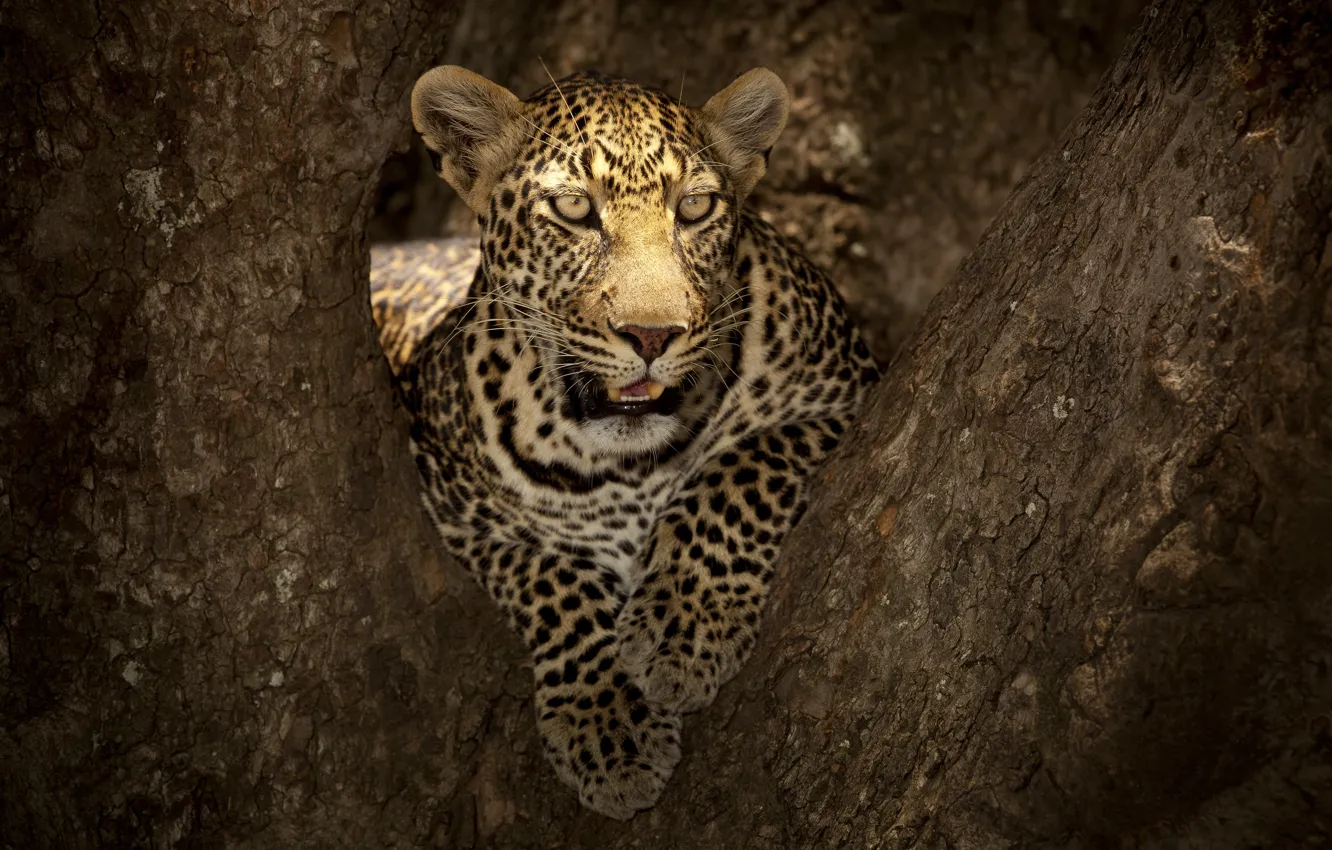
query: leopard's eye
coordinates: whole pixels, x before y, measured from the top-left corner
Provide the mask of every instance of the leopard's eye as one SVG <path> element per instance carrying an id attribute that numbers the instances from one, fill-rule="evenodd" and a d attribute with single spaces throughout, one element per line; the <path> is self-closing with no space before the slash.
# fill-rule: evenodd
<path id="1" fill-rule="evenodd" d="M 677 206 L 677 218 L 681 221 L 687 223 L 697 222 L 708 216 L 712 211 L 715 204 L 715 193 L 689 195 L 682 199 Z"/>
<path id="2" fill-rule="evenodd" d="M 592 210 L 590 199 L 584 195 L 560 195 L 552 198 L 552 205 L 556 213 L 562 218 L 570 222 L 577 223 L 585 221 L 589 216 Z"/>

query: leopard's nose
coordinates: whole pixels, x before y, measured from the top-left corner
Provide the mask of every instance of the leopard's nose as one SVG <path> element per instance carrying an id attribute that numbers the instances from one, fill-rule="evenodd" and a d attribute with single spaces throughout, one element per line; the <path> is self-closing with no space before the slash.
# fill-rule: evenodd
<path id="1" fill-rule="evenodd" d="M 619 327 L 613 327 L 614 331 L 631 345 L 635 351 L 649 365 L 656 359 L 662 355 L 671 341 L 685 332 L 687 328 L 677 325 L 662 327 L 647 327 L 636 325 L 624 325 Z"/>

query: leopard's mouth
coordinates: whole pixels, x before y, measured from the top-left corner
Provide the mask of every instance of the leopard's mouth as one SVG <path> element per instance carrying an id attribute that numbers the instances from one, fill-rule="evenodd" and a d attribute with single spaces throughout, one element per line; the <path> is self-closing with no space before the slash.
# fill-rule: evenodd
<path id="1" fill-rule="evenodd" d="M 601 419 L 615 415 L 636 417 L 651 413 L 670 416 L 678 411 L 684 395 L 678 387 L 667 387 L 655 381 L 644 380 L 620 387 L 610 387 L 599 377 L 585 371 L 566 378 L 566 401 L 573 419 Z"/>

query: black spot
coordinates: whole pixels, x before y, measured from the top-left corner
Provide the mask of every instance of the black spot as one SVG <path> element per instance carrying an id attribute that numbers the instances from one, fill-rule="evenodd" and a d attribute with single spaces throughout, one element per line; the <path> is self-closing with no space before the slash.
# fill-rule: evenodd
<path id="1" fill-rule="evenodd" d="M 746 558 L 741 557 L 735 559 L 731 565 L 731 571 L 738 574 L 749 573 L 757 575 L 761 569 L 761 564 Z"/>

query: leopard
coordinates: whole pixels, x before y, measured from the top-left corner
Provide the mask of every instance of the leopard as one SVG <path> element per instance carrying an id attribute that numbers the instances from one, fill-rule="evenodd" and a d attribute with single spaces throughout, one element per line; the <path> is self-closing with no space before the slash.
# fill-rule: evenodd
<path id="1" fill-rule="evenodd" d="M 800 249 L 747 203 L 789 118 L 789 93 L 779 77 L 766 67 L 749 70 L 697 108 L 650 86 L 587 70 L 556 80 L 525 99 L 465 68 L 443 65 L 420 76 L 411 95 L 412 120 L 437 173 L 475 214 L 481 237 L 471 243 L 427 240 L 374 250 L 371 271 L 372 311 L 407 419 L 424 508 L 445 550 L 475 578 L 531 653 L 537 732 L 554 772 L 590 810 L 623 821 L 656 804 L 681 757 L 682 717 L 709 706 L 753 651 L 784 539 L 804 511 L 813 477 L 841 441 L 880 372 L 835 286 Z"/>

